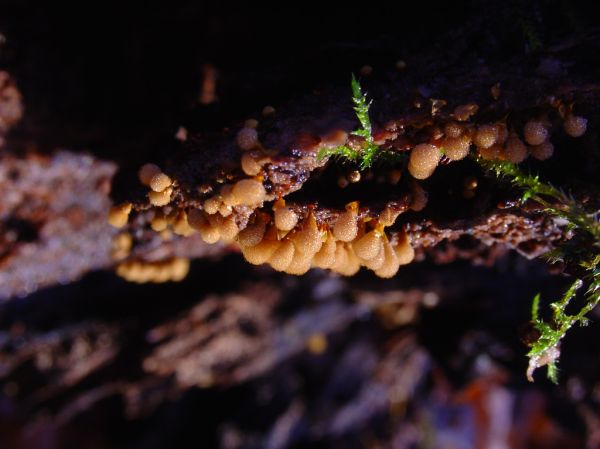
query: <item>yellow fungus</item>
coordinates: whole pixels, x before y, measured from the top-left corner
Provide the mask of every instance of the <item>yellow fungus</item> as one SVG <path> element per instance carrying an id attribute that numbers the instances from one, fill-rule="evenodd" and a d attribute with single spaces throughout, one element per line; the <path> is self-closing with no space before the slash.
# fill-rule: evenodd
<path id="1" fill-rule="evenodd" d="M 440 161 L 442 155 L 438 147 L 430 144 L 419 144 L 413 148 L 410 154 L 408 169 L 412 176 L 417 179 L 425 179 L 431 176 Z"/>
<path id="2" fill-rule="evenodd" d="M 263 108 L 262 113 L 263 116 L 268 116 L 274 114 L 276 111 L 274 107 L 269 105 L 268 105 Z"/>
<path id="3" fill-rule="evenodd" d="M 218 223 L 218 227 L 221 239 L 227 242 L 233 241 L 238 234 L 239 233 L 239 229 L 233 215 L 229 215 L 228 217 L 220 219 Z M 216 214 L 215 217 L 219 217 L 222 215 Z M 209 216 L 209 223 L 211 219 Z"/>
<path id="4" fill-rule="evenodd" d="M 276 238 L 276 230 L 274 227 L 268 230 L 262 241 L 255 245 L 251 246 L 241 246 L 242 253 L 248 262 L 255 265 L 259 265 L 267 262 L 278 247 L 279 247 L 280 243 Z"/>
<path id="5" fill-rule="evenodd" d="M 306 273 L 310 269 L 312 260 L 312 256 L 308 254 L 303 253 L 296 248 L 293 259 L 286 269 L 285 272 L 289 274 L 296 275 L 301 275 Z"/>
<path id="6" fill-rule="evenodd" d="M 156 174 L 152 177 L 150 181 L 149 186 L 154 192 L 161 192 L 168 188 L 172 183 L 171 178 L 165 174 L 161 172 L 161 173 Z"/>
<path id="7" fill-rule="evenodd" d="M 352 247 L 356 255 L 361 259 L 366 260 L 370 260 L 376 257 L 379 253 L 382 247 L 382 238 L 381 233 L 377 230 L 372 230 L 361 237 L 352 242 Z"/>
<path id="8" fill-rule="evenodd" d="M 209 222 L 208 217 L 212 217 L 214 215 L 208 215 L 199 209 L 192 209 L 187 213 L 187 218 L 189 226 L 200 233 L 202 240 L 209 244 L 216 243 L 220 238 L 220 232 L 218 228 L 214 226 Z"/>
<path id="9" fill-rule="evenodd" d="M 333 234 L 338 241 L 349 242 L 356 238 L 358 231 L 358 202 L 348 203 L 346 207 L 346 211 L 339 216 L 334 225 L 333 230 Z"/>
<path id="10" fill-rule="evenodd" d="M 275 225 L 279 230 L 284 231 L 289 231 L 295 228 L 298 222 L 299 217 L 293 210 L 286 206 L 284 201 L 280 200 L 274 204 L 274 221 Z"/>
<path id="11" fill-rule="evenodd" d="M 266 196 L 266 192 L 261 182 L 253 179 L 245 179 L 239 181 L 233 185 L 232 194 L 235 199 L 235 204 L 231 205 L 243 205 L 252 206 L 257 205 L 264 201 Z"/>
<path id="12" fill-rule="evenodd" d="M 247 119 L 244 124 L 244 128 L 250 128 L 255 129 L 258 127 L 259 123 L 259 121 L 255 119 Z"/>
<path id="13" fill-rule="evenodd" d="M 472 116 L 477 113 L 479 107 L 475 104 L 466 104 L 464 105 L 460 105 L 455 108 L 453 114 L 456 120 L 462 121 L 466 121 Z"/>
<path id="14" fill-rule="evenodd" d="M 258 134 L 255 128 L 246 127 L 241 129 L 238 133 L 236 137 L 236 142 L 240 149 L 247 151 L 251 150 L 258 145 Z"/>
<path id="15" fill-rule="evenodd" d="M 496 143 L 498 139 L 499 131 L 497 127 L 493 125 L 482 125 L 476 130 L 473 140 L 474 144 L 479 148 L 488 148 Z"/>
<path id="16" fill-rule="evenodd" d="M 220 199 L 218 197 L 214 196 L 209 198 L 205 200 L 203 206 L 206 213 L 211 215 L 217 213 L 222 203 Z"/>
<path id="17" fill-rule="evenodd" d="M 176 217 L 172 226 L 174 234 L 175 233 L 182 236 L 189 236 L 194 233 L 194 229 L 189 225 L 187 213 L 184 211 L 180 211 Z"/>
<path id="18" fill-rule="evenodd" d="M 163 171 L 156 165 L 151 163 L 147 163 L 142 166 L 138 172 L 138 177 L 141 183 L 146 186 L 150 186 L 151 181 L 154 176 L 159 174 Z"/>
<path id="19" fill-rule="evenodd" d="M 158 192 L 152 190 L 148 193 L 148 197 L 151 204 L 158 207 L 164 206 L 169 204 L 173 190 L 172 187 L 167 187 L 164 191 Z"/>
<path id="20" fill-rule="evenodd" d="M 311 335 L 308 339 L 306 343 L 307 348 L 310 353 L 317 355 L 321 354 L 325 352 L 328 346 L 326 336 L 320 333 L 316 333 Z"/>
<path id="21" fill-rule="evenodd" d="M 426 207 L 428 200 L 428 196 L 427 192 L 423 189 L 419 183 L 414 180 L 411 184 L 412 202 L 411 200 L 410 209 L 417 212 L 422 210 Z"/>
<path id="22" fill-rule="evenodd" d="M 282 240 L 269 259 L 269 263 L 274 270 L 279 271 L 283 271 L 289 266 L 292 261 L 294 255 L 295 249 L 294 245 L 291 241 L 287 240 Z"/>
<path id="23" fill-rule="evenodd" d="M 553 154 L 554 150 L 554 146 L 550 141 L 546 141 L 540 144 L 530 147 L 531 156 L 538 160 L 546 160 L 550 158 Z"/>
<path id="24" fill-rule="evenodd" d="M 586 132 L 587 128 L 587 119 L 582 117 L 569 114 L 565 119 L 563 126 L 565 131 L 569 136 L 574 137 L 580 137 Z"/>
<path id="25" fill-rule="evenodd" d="M 385 239 L 383 248 L 384 262 L 382 266 L 378 269 L 374 271 L 376 275 L 382 278 L 390 278 L 396 275 L 398 271 L 400 265 L 400 261 L 396 252 L 390 243 L 387 239 Z"/>
<path id="26" fill-rule="evenodd" d="M 327 237 L 323 244 L 321 248 L 315 255 L 313 260 L 314 266 L 325 269 L 332 267 L 336 260 L 335 256 L 337 247 L 335 239 L 332 234 L 328 233 Z"/>
<path id="27" fill-rule="evenodd" d="M 394 247 L 394 251 L 395 251 L 398 258 L 399 265 L 404 265 L 408 264 L 413 261 L 415 254 L 414 249 L 411 244 L 409 238 L 407 234 L 403 232 L 399 237 L 397 243 Z"/>
<path id="28" fill-rule="evenodd" d="M 250 223 L 241 231 L 239 233 L 237 237 L 238 241 L 241 246 L 249 247 L 254 246 L 258 244 L 262 241 L 265 234 L 266 228 L 266 219 L 261 215 L 254 215 L 254 221 Z"/>
<path id="29" fill-rule="evenodd" d="M 262 166 L 259 162 L 256 156 L 249 152 L 247 152 L 242 155 L 241 162 L 241 166 L 242 170 L 246 175 L 250 176 L 254 176 L 258 174 L 262 170 Z"/>
<path id="30" fill-rule="evenodd" d="M 470 149 L 471 140 L 468 135 L 462 135 L 457 137 L 445 137 L 441 142 L 441 146 L 445 153 L 446 157 L 452 160 L 461 160 L 465 158 L 468 154 Z"/>
<path id="31" fill-rule="evenodd" d="M 528 156 L 527 149 L 525 145 L 522 140 L 515 135 L 512 135 L 507 139 L 504 150 L 504 154 L 507 160 L 515 164 L 523 162 Z"/>
<path id="32" fill-rule="evenodd" d="M 132 204 L 127 202 L 119 205 L 114 206 L 109 209 L 108 216 L 108 223 L 112 226 L 116 228 L 122 228 L 127 224 L 129 215 L 132 209 Z"/>
<path id="33" fill-rule="evenodd" d="M 153 230 L 157 232 L 165 231 L 164 230 L 168 228 L 168 223 L 166 218 L 163 213 L 157 212 L 151 221 L 150 225 Z"/>
<path id="34" fill-rule="evenodd" d="M 503 151 L 503 149 L 501 145 L 497 144 L 487 148 L 479 148 L 478 151 L 479 155 L 485 160 L 498 160 Z"/>
<path id="35" fill-rule="evenodd" d="M 524 127 L 523 133 L 525 141 L 530 145 L 540 145 L 548 139 L 549 133 L 548 128 L 542 122 L 538 121 L 528 121 Z"/>

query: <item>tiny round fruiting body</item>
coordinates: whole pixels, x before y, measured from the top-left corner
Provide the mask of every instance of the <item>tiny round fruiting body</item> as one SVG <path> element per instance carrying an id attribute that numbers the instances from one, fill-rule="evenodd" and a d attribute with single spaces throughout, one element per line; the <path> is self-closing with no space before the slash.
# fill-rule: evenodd
<path id="1" fill-rule="evenodd" d="M 404 232 L 399 237 L 397 244 L 394 246 L 394 250 L 398 258 L 399 265 L 404 265 L 408 264 L 414 260 L 415 253 L 413 248 L 408 237 Z"/>
<path id="2" fill-rule="evenodd" d="M 119 205 L 114 206 L 109 209 L 108 216 L 108 223 L 112 226 L 116 228 L 122 228 L 127 224 L 129 215 L 132 209 L 132 204 L 127 202 Z"/>
<path id="3" fill-rule="evenodd" d="M 261 182 L 253 179 L 243 179 L 234 184 L 231 192 L 235 200 L 235 204 L 231 205 L 244 205 L 251 206 L 259 204 L 266 198 L 266 192 Z"/>
<path id="4" fill-rule="evenodd" d="M 337 259 L 336 263 L 337 269 L 333 270 L 345 276 L 353 276 L 359 271 L 361 266 L 360 261 L 356 255 L 355 255 L 353 250 L 349 243 L 343 243 L 342 246 L 344 247 L 345 255 L 344 263 L 337 266 Z M 337 253 L 335 257 L 337 258 Z"/>
<path id="5" fill-rule="evenodd" d="M 152 190 L 148 193 L 148 197 L 151 204 L 158 207 L 164 206 L 169 204 L 173 190 L 172 187 L 168 187 L 162 191 L 158 192 Z"/>
<path id="6" fill-rule="evenodd" d="M 346 211 L 338 217 L 333 227 L 333 234 L 337 240 L 344 242 L 350 242 L 356 238 L 358 231 L 358 203 L 354 202 L 346 206 Z"/>
<path id="7" fill-rule="evenodd" d="M 274 114 L 276 111 L 274 107 L 269 105 L 268 105 L 263 108 L 262 113 L 263 116 L 268 116 Z"/>
<path id="8" fill-rule="evenodd" d="M 259 265 L 267 262 L 280 245 L 280 241 L 276 239 L 276 228 L 271 228 L 265 233 L 265 237 L 257 245 L 249 246 L 241 246 L 242 253 L 248 262 L 255 265 Z"/>
<path id="9" fill-rule="evenodd" d="M 471 140 L 468 135 L 463 135 L 456 137 L 445 137 L 441 142 L 441 146 L 443 149 L 446 156 L 451 160 L 455 161 L 464 159 L 468 155 L 470 148 Z"/>
<path id="10" fill-rule="evenodd" d="M 466 104 L 464 105 L 459 105 L 454 109 L 453 114 L 456 120 L 461 121 L 466 121 L 472 116 L 477 113 L 479 107 L 475 104 Z"/>
<path id="11" fill-rule="evenodd" d="M 478 151 L 479 155 L 485 160 L 498 160 L 503 151 L 503 147 L 499 144 L 495 144 L 488 148 L 479 148 Z"/>
<path id="12" fill-rule="evenodd" d="M 382 237 L 380 232 L 376 230 L 372 230 L 356 240 L 351 244 L 355 254 L 361 259 L 364 260 L 370 260 L 374 258 L 378 255 L 381 250 L 382 246 Z"/>
<path id="13" fill-rule="evenodd" d="M 408 169 L 412 176 L 417 179 L 426 179 L 432 175 L 441 158 L 442 154 L 438 147 L 430 144 L 419 144 L 413 148 L 410 154 Z"/>
<path id="14" fill-rule="evenodd" d="M 194 233 L 194 229 L 189 225 L 187 213 L 184 211 L 180 211 L 176 217 L 173 223 L 172 228 L 175 233 L 182 236 L 189 236 Z"/>
<path id="15" fill-rule="evenodd" d="M 528 157 L 527 149 L 525 145 L 522 140 L 515 135 L 512 135 L 507 139 L 504 150 L 504 154 L 507 160 L 513 163 L 517 164 L 522 162 Z"/>
<path id="16" fill-rule="evenodd" d="M 153 191 L 157 192 L 161 192 L 168 188 L 172 183 L 171 178 L 165 174 L 161 172 L 156 174 L 152 177 L 150 181 L 149 186 Z"/>
<path id="17" fill-rule="evenodd" d="M 225 218 L 219 219 L 218 227 L 221 239 L 226 242 L 232 242 L 239 233 L 239 229 L 233 215 L 230 215 Z M 221 216 L 220 214 L 216 214 L 215 217 Z M 209 219 L 210 222 L 210 216 Z"/>
<path id="18" fill-rule="evenodd" d="M 314 214 L 310 213 L 306 219 L 302 224 L 300 229 L 290 235 L 290 239 L 296 246 L 297 250 L 310 255 L 311 257 L 319 251 L 323 243 L 322 235 L 318 228 Z"/>
<path id="19" fill-rule="evenodd" d="M 140 181 L 144 185 L 149 186 L 152 179 L 155 175 L 162 173 L 161 169 L 156 165 L 151 163 L 147 163 L 142 166 L 138 172 L 138 177 Z"/>
<path id="20" fill-rule="evenodd" d="M 222 203 L 220 199 L 216 196 L 214 196 L 205 200 L 203 206 L 205 212 L 212 215 L 213 214 L 217 213 Z"/>
<path id="21" fill-rule="evenodd" d="M 224 217 L 227 217 L 231 215 L 233 211 L 232 207 L 225 204 L 221 204 L 218 211 L 219 214 Z"/>
<path id="22" fill-rule="evenodd" d="M 152 229 L 156 232 L 161 232 L 167 229 L 168 225 L 168 222 L 166 218 L 162 213 L 159 213 L 155 215 L 150 224 Z"/>
<path id="23" fill-rule="evenodd" d="M 463 125 L 461 125 L 455 122 L 448 122 L 444 127 L 444 132 L 447 137 L 457 138 L 463 134 Z"/>
<path id="24" fill-rule="evenodd" d="M 547 126 L 543 123 L 539 121 L 532 121 L 527 122 L 524 127 L 523 133 L 525 141 L 530 145 L 540 145 L 548 139 L 549 133 Z"/>
<path id="25" fill-rule="evenodd" d="M 250 128 L 255 129 L 258 127 L 259 123 L 259 121 L 255 119 L 247 119 L 244 124 L 244 128 Z"/>
<path id="26" fill-rule="evenodd" d="M 565 131 L 569 136 L 574 137 L 580 137 L 586 132 L 587 128 L 587 119 L 582 117 L 569 114 L 565 119 L 563 126 Z"/>
<path id="27" fill-rule="evenodd" d="M 403 211 L 402 209 L 395 208 L 388 205 L 384 209 L 379 215 L 377 219 L 379 224 L 385 227 L 392 226 L 395 222 L 397 218 Z"/>
<path id="28" fill-rule="evenodd" d="M 250 223 L 241 231 L 239 233 L 237 237 L 238 241 L 241 246 L 249 247 L 254 246 L 258 244 L 263 240 L 266 230 L 266 219 L 262 215 L 258 215 L 254 217 L 254 221 Z"/>
<path id="29" fill-rule="evenodd" d="M 347 177 L 350 183 L 356 183 L 360 181 L 361 177 L 361 175 L 359 171 L 355 170 L 349 173 Z"/>
<path id="30" fill-rule="evenodd" d="M 277 248 L 273 253 L 269 259 L 269 263 L 274 270 L 279 271 L 283 271 L 289 266 L 292 261 L 294 255 L 295 249 L 294 245 L 291 241 L 287 240 L 283 240 Z"/>
<path id="31" fill-rule="evenodd" d="M 553 155 L 554 149 L 554 145 L 550 141 L 546 141 L 540 144 L 530 147 L 530 152 L 532 156 L 536 159 L 541 161 L 549 159 Z"/>
<path id="32" fill-rule="evenodd" d="M 249 176 L 254 176 L 258 174 L 262 170 L 262 166 L 254 155 L 249 152 L 247 152 L 242 155 L 241 162 L 241 167 L 244 173 Z"/>
<path id="33" fill-rule="evenodd" d="M 380 248 L 376 256 L 368 260 L 362 261 L 364 266 L 370 270 L 375 271 L 381 268 L 385 262 L 384 243 L 385 238 L 380 238 Z"/>
<path id="34" fill-rule="evenodd" d="M 499 122 L 494 125 L 496 128 L 498 132 L 498 136 L 496 141 L 496 145 L 497 144 L 503 145 L 506 141 L 509 136 L 508 128 L 504 122 Z"/>
<path id="35" fill-rule="evenodd" d="M 481 125 L 475 133 L 473 141 L 478 148 L 488 148 L 497 142 L 498 136 L 498 128 L 493 125 Z"/>
<path id="36" fill-rule="evenodd" d="M 187 218 L 189 226 L 200 233 L 202 240 L 210 244 L 216 243 L 220 238 L 220 233 L 218 228 L 214 226 L 209 222 L 208 217 L 214 215 L 207 215 L 202 210 L 196 209 L 192 209 L 187 213 Z"/>
<path id="37" fill-rule="evenodd" d="M 329 233 L 320 250 L 315 254 L 313 261 L 314 265 L 319 268 L 330 268 L 335 262 L 335 257 L 337 245 L 334 237 Z"/>
<path id="38" fill-rule="evenodd" d="M 376 275 L 382 278 L 391 278 L 397 274 L 400 265 L 400 261 L 393 247 L 390 242 L 386 239 L 384 243 L 383 251 L 384 257 L 384 262 L 382 266 L 374 272 Z"/>
<path id="39" fill-rule="evenodd" d="M 286 273 L 294 275 L 301 275 L 306 273 L 311 267 L 312 260 L 312 256 L 301 252 L 296 248 L 293 259 L 285 270 Z"/>
<path id="40" fill-rule="evenodd" d="M 274 221 L 275 225 L 279 230 L 284 231 L 289 231 L 295 228 L 298 222 L 299 217 L 294 211 L 287 206 L 283 205 L 275 208 L 274 215 Z"/>
<path id="41" fill-rule="evenodd" d="M 175 258 L 171 265 L 171 280 L 177 282 L 182 280 L 186 277 L 189 272 L 190 263 L 188 259 L 182 258 Z"/>
<path id="42" fill-rule="evenodd" d="M 255 128 L 246 127 L 241 129 L 238 133 L 236 137 L 236 142 L 240 149 L 247 151 L 251 150 L 258 145 L 258 134 Z"/>
<path id="43" fill-rule="evenodd" d="M 414 181 L 411 185 L 412 200 L 410 205 L 410 209 L 414 211 L 418 212 L 422 210 L 426 207 L 428 200 L 428 194 L 421 186 L 418 182 Z"/>

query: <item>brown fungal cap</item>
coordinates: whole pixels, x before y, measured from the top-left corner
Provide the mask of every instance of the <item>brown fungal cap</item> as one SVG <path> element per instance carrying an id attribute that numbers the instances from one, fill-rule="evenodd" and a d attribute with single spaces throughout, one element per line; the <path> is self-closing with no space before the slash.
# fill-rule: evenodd
<path id="1" fill-rule="evenodd" d="M 266 191 L 261 182 L 253 179 L 245 179 L 239 181 L 233 185 L 231 193 L 235 202 L 230 205 L 249 205 L 247 206 L 257 205 L 263 202 L 266 197 Z"/>
<path id="2" fill-rule="evenodd" d="M 498 138 L 498 128 L 493 125 L 481 125 L 477 130 L 474 137 L 474 141 L 475 145 L 479 148 L 488 148 L 497 142 Z"/>
<path id="3" fill-rule="evenodd" d="M 255 128 L 246 127 L 241 129 L 238 133 L 236 137 L 236 141 L 239 148 L 246 151 L 251 150 L 258 145 L 258 134 Z"/>
<path id="4" fill-rule="evenodd" d="M 108 221 L 110 225 L 116 228 L 122 228 L 127 224 L 129 215 L 132 209 L 132 204 L 127 202 L 116 206 L 111 207 L 108 214 Z"/>
<path id="5" fill-rule="evenodd" d="M 530 147 L 530 151 L 532 156 L 536 159 L 541 161 L 549 159 L 553 154 L 554 150 L 554 146 L 550 141 L 546 141 L 541 144 Z"/>
<path id="6" fill-rule="evenodd" d="M 438 147 L 430 144 L 418 144 L 411 152 L 409 162 L 408 169 L 412 176 L 417 179 L 425 179 L 432 175 L 441 158 L 442 154 Z"/>
<path id="7" fill-rule="evenodd" d="M 564 122 L 564 129 L 567 134 L 572 137 L 579 137 L 586 133 L 587 127 L 587 119 L 582 117 L 569 114 L 566 118 Z"/>
<path id="8" fill-rule="evenodd" d="M 138 173 L 138 177 L 140 181 L 143 185 L 149 186 L 153 178 L 157 175 L 161 173 L 161 169 L 156 165 L 151 163 L 148 163 L 143 165 L 140 169 Z"/>
<path id="9" fill-rule="evenodd" d="M 152 190 L 148 193 L 148 197 L 151 204 L 158 207 L 165 206 L 170 203 L 171 195 L 173 191 L 172 187 L 167 187 L 167 188 L 159 192 Z"/>
<path id="10" fill-rule="evenodd" d="M 530 145 L 540 145 L 548 139 L 549 133 L 548 129 L 542 122 L 538 121 L 528 121 L 524 127 L 524 138 L 526 142 Z"/>

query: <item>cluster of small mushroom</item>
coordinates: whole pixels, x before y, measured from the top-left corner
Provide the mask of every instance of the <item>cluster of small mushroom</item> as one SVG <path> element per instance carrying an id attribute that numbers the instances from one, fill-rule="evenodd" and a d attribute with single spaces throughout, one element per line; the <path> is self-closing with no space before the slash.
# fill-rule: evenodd
<path id="1" fill-rule="evenodd" d="M 131 282 L 142 283 L 149 283 L 147 282 L 159 283 L 171 281 L 175 282 L 180 281 L 186 277 L 189 271 L 189 260 L 184 258 L 171 258 L 173 259 L 151 262 L 136 260 L 130 260 L 119 264 L 116 271 L 119 276 Z"/>
<path id="2" fill-rule="evenodd" d="M 453 114 L 455 121 L 448 121 L 439 133 L 441 137 L 433 139 L 431 142 L 418 144 L 411 150 L 408 170 L 415 179 L 426 179 L 432 175 L 443 156 L 452 161 L 464 159 L 469 153 L 471 145 L 475 146 L 479 155 L 485 160 L 505 160 L 514 163 L 522 163 L 529 155 L 539 160 L 545 160 L 551 157 L 554 151 L 554 146 L 549 140 L 551 128 L 551 124 L 544 120 L 531 120 L 525 123 L 521 137 L 514 131 L 509 129 L 506 123 L 502 122 L 490 124 L 474 125 L 470 123 L 465 123 L 478 109 L 476 105 L 463 105 L 456 108 Z M 587 119 L 569 113 L 564 117 L 563 127 L 567 135 L 574 137 L 580 137 L 585 133 L 587 126 Z"/>
<path id="3" fill-rule="evenodd" d="M 324 223 L 318 224 L 315 215 L 311 210 L 301 222 L 298 213 L 284 203 L 283 199 L 274 203 L 273 220 L 270 215 L 263 212 L 256 212 L 246 228 L 239 233 L 237 240 L 247 261 L 256 265 L 266 263 L 276 270 L 297 275 L 303 274 L 313 267 L 328 269 L 346 276 L 354 275 L 362 266 L 370 269 L 380 277 L 387 278 L 394 276 L 400 266 L 411 262 L 415 256 L 407 234 L 403 233 L 390 241 L 383 228 L 393 224 L 399 213 L 387 208 L 376 220 L 360 218 L 358 203 L 354 202 L 348 204 L 345 212 L 339 215 L 331 225 Z"/>

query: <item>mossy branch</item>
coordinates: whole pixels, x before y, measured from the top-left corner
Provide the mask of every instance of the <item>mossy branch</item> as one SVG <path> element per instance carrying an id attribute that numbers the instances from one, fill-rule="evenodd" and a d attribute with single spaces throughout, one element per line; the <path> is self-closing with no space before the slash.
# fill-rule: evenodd
<path id="1" fill-rule="evenodd" d="M 535 369 L 546 365 L 549 379 L 557 383 L 557 361 L 560 355 L 560 343 L 569 329 L 576 324 L 584 325 L 588 323 L 585 317 L 600 301 L 600 224 L 598 220 L 598 212 L 589 213 L 572 196 L 549 184 L 540 181 L 539 177 L 524 172 L 514 164 L 502 161 L 488 161 L 478 158 L 480 165 L 501 177 L 506 177 L 516 186 L 523 190 L 522 202 L 531 199 L 543 205 L 546 213 L 565 219 L 570 229 L 577 230 L 587 234 L 591 244 L 584 248 L 578 248 L 577 254 L 569 254 L 572 250 L 566 245 L 552 251 L 548 258 L 552 260 L 573 260 L 588 272 L 583 278 L 575 280 L 560 299 L 549 304 L 552 314 L 550 321 L 543 321 L 539 316 L 540 294 L 535 296 L 532 306 L 532 323 L 541 336 L 532 345 L 528 354 L 529 362 L 527 373 L 528 380 L 532 381 Z M 585 303 L 577 313 L 570 315 L 566 313 L 566 308 L 585 282 L 589 285 L 585 295 Z"/>

